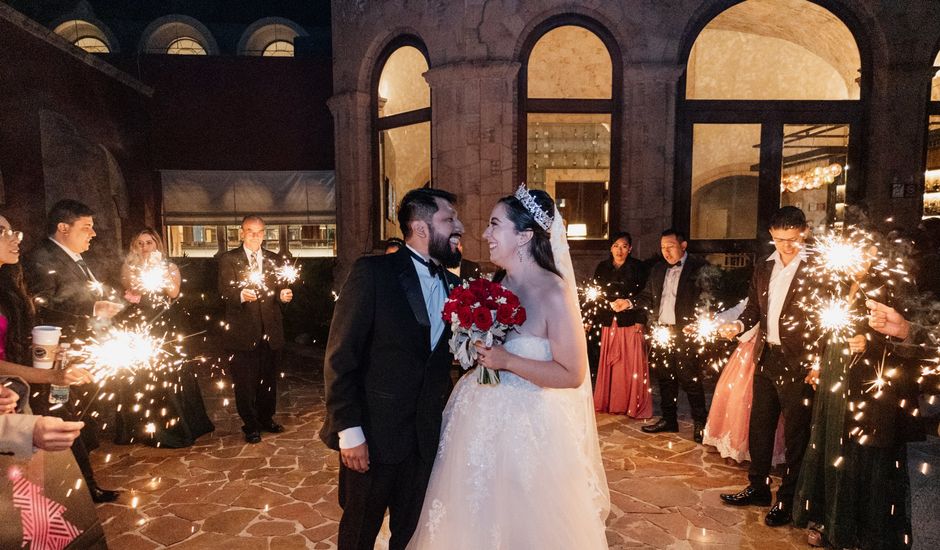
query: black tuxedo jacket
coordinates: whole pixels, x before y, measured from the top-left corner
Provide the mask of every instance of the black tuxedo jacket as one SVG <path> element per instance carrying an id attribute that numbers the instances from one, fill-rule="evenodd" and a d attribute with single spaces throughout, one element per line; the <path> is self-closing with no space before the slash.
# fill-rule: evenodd
<path id="1" fill-rule="evenodd" d="M 808 303 L 815 283 L 810 279 L 807 267 L 808 259 L 804 258 L 799 265 L 791 283 L 781 311 L 779 322 L 779 332 L 783 354 L 787 360 L 785 365 L 758 364 L 758 369 L 774 380 L 787 381 L 803 377 L 802 368 L 811 366 L 818 354 L 818 333 L 809 318 L 807 309 L 801 306 L 801 302 Z M 770 256 L 764 256 L 756 263 L 749 287 L 747 306 L 738 318 L 743 324 L 746 330 L 759 323 L 761 339 L 755 349 L 754 357 L 760 358 L 767 333 L 769 289 L 770 280 L 775 262 L 767 261 Z"/>
<path id="2" fill-rule="evenodd" d="M 223 343 L 226 350 L 233 351 L 252 351 L 263 339 L 267 339 L 269 345 L 274 351 L 282 348 L 284 344 L 282 313 L 279 298 L 280 291 L 289 285 L 276 281 L 275 271 L 280 257 L 274 252 L 263 249 L 263 271 L 266 290 L 258 292 L 258 301 L 242 303 L 240 299 L 241 290 L 246 287 L 242 284 L 249 270 L 248 260 L 243 245 L 219 256 L 219 274 L 218 287 L 225 306 L 225 318 L 228 328 L 223 334 Z"/>
<path id="3" fill-rule="evenodd" d="M 30 294 L 37 306 L 38 323 L 62 327 L 64 333 L 73 336 L 83 334 L 88 325 L 88 319 L 93 316 L 95 301 L 106 299 L 96 294 L 81 268 L 60 246 L 48 239 L 44 240 L 26 256 L 23 263 L 25 280 Z"/>
<path id="4" fill-rule="evenodd" d="M 354 265 L 340 294 L 333 317 L 324 362 L 326 418 L 319 436 L 330 448 L 338 449 L 338 433 L 349 427 L 362 426 L 368 444 L 370 460 L 393 465 L 402 461 L 416 448 L 423 458 L 432 462 L 437 450 L 443 410 L 450 387 L 450 371 L 452 359 L 448 343 L 451 334 L 449 324 L 432 350 L 431 326 L 415 265 L 407 249 L 403 248 L 393 254 L 362 257 Z M 447 272 L 448 286 L 459 284 L 459 279 Z"/>
<path id="5" fill-rule="evenodd" d="M 698 279 L 699 272 L 706 265 L 705 261 L 691 255 L 687 255 L 686 262 L 682 269 L 678 283 L 675 308 L 676 327 L 680 329 L 694 321 L 696 316 L 696 309 L 701 297 L 701 290 Z M 643 289 L 636 297 L 634 301 L 634 308 L 646 309 L 648 318 L 651 323 L 658 321 L 660 304 L 667 270 L 670 266 L 666 262 L 662 261 L 654 265 Z"/>
<path id="6" fill-rule="evenodd" d="M 481 277 L 482 271 L 479 263 L 466 259 L 462 259 L 460 265 L 460 278 L 465 280 L 474 279 Z"/>

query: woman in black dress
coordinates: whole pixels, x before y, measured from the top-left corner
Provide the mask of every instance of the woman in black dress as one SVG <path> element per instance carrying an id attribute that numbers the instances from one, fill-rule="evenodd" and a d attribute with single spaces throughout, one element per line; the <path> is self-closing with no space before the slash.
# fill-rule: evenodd
<path id="1" fill-rule="evenodd" d="M 192 445 L 199 436 L 214 430 L 214 426 L 207 414 L 192 365 L 185 364 L 179 368 L 160 371 L 144 370 L 133 374 L 118 382 L 122 386 L 118 393 L 120 401 L 115 420 L 115 442 L 121 444 L 139 442 L 160 447 L 178 448 Z M 177 265 L 164 260 L 162 239 L 154 229 L 146 228 L 135 235 L 131 242 L 129 254 L 122 267 L 121 277 L 125 290 L 125 299 L 132 304 L 126 312 L 125 323 L 131 326 L 147 323 L 153 333 L 173 334 L 177 329 L 173 320 L 176 306 L 175 300 L 180 294 L 181 277 Z"/>

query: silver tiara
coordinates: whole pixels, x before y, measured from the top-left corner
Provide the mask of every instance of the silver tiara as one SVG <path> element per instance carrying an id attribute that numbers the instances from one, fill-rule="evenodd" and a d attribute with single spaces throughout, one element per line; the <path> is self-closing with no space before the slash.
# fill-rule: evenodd
<path id="1" fill-rule="evenodd" d="M 535 199 L 531 195 L 524 181 L 518 187 L 514 195 L 523 205 L 526 209 L 533 217 L 536 222 L 543 230 L 548 231 L 552 224 L 553 220 L 553 216 L 549 214 L 539 206 Z"/>

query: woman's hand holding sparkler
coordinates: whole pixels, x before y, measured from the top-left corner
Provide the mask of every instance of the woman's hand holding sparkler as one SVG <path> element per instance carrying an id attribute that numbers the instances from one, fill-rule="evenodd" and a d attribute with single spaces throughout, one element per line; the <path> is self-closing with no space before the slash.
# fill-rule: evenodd
<path id="1" fill-rule="evenodd" d="M 242 303 L 253 302 L 258 300 L 257 293 L 254 289 L 242 288 L 240 295 L 240 299 Z"/>
<path id="2" fill-rule="evenodd" d="M 293 296 L 292 290 L 288 288 L 282 289 L 279 294 L 279 298 L 282 303 L 288 303 L 292 300 Z"/>
<path id="3" fill-rule="evenodd" d="M 50 384 L 57 385 L 63 386 L 68 385 L 79 385 L 89 383 L 93 383 L 94 379 L 91 373 L 86 369 L 79 367 L 68 367 L 64 369 L 53 369 L 46 371 L 50 373 Z"/>
<path id="4" fill-rule="evenodd" d="M 611 309 L 615 312 L 619 313 L 630 309 L 630 300 L 621 298 L 610 302 Z"/>
<path id="5" fill-rule="evenodd" d="M 869 310 L 869 318 L 868 323 L 870 327 L 880 333 L 903 340 L 907 339 L 910 331 L 910 323 L 899 313 L 894 309 L 882 303 L 872 300 L 866 300 L 866 306 Z"/>
<path id="6" fill-rule="evenodd" d="M 60 451 L 69 449 L 74 441 L 79 435 L 84 423 L 79 421 L 73 422 L 64 421 L 60 418 L 48 416 L 41 416 L 37 418 L 33 431 L 33 443 L 34 447 L 50 452 Z"/>
<path id="7" fill-rule="evenodd" d="M 740 333 L 744 331 L 743 323 L 737 320 L 729 323 L 724 323 L 717 328 L 719 336 L 727 340 L 732 340 Z"/>
<path id="8" fill-rule="evenodd" d="M 19 397 L 18 393 L 8 387 L 4 386 L 0 388 L 0 414 L 10 414 L 15 412 Z"/>

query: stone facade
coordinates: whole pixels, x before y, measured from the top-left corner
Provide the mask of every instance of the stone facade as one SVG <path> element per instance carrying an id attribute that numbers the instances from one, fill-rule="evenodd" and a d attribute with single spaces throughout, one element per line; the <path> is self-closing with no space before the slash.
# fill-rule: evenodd
<path id="1" fill-rule="evenodd" d="M 611 184 L 619 189 L 619 228 L 635 234 L 637 256 L 646 258 L 656 252 L 660 230 L 673 223 L 675 172 L 677 162 L 676 133 L 681 83 L 692 42 L 709 20 L 738 2 L 728 0 L 608 1 L 517 0 L 448 2 L 439 0 L 333 0 L 334 98 L 330 105 L 335 118 L 340 270 L 376 245 L 372 217 L 378 196 L 372 166 L 371 88 L 379 54 L 394 39 L 406 33 L 420 38 L 428 49 L 430 70 L 425 75 L 432 92 L 432 177 L 436 184 L 463 196 L 459 211 L 467 229 L 465 252 L 472 259 L 486 255 L 479 238 L 494 199 L 509 193 L 526 173 L 518 164 L 519 81 L 524 45 L 539 26 L 556 17 L 586 18 L 606 29 L 619 50 L 622 104 L 614 111 L 620 118 L 620 171 Z M 915 224 L 921 213 L 927 108 L 933 64 L 940 36 L 940 3 L 926 1 L 884 2 L 876 0 L 820 0 L 816 3 L 836 15 L 854 35 L 861 58 L 861 142 L 860 165 L 852 166 L 858 183 L 848 195 L 866 203 L 874 215 L 892 215 L 903 223 Z M 595 243 L 585 249 L 575 248 L 575 261 L 583 275 L 607 252 L 606 243 Z"/>

